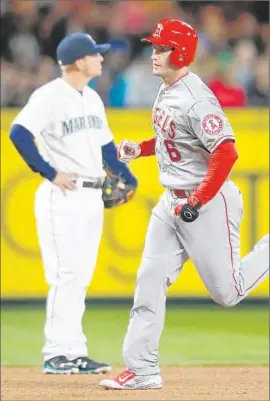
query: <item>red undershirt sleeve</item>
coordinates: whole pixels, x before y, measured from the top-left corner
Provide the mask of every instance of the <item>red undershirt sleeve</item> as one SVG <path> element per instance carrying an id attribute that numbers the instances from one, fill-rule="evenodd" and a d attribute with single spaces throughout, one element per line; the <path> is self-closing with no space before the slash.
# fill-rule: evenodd
<path id="1" fill-rule="evenodd" d="M 141 153 L 139 157 L 155 155 L 155 150 L 156 138 L 154 137 L 150 139 L 139 143 L 139 145 L 141 149 Z"/>
<path id="2" fill-rule="evenodd" d="M 234 141 L 230 140 L 221 143 L 215 150 L 211 155 L 208 168 L 207 173 L 201 183 L 191 196 L 192 204 L 198 201 L 203 205 L 209 202 L 217 193 L 231 172 L 232 168 L 238 157 L 238 154 L 235 146 Z"/>

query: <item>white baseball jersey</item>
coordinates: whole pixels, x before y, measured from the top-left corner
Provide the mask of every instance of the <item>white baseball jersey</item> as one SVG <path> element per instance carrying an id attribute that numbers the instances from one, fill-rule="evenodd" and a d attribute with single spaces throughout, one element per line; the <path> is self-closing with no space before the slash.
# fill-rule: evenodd
<path id="1" fill-rule="evenodd" d="M 153 106 L 153 128 L 156 134 L 156 153 L 160 171 L 160 180 L 162 185 L 169 188 L 176 189 L 192 190 L 198 186 L 206 174 L 211 153 L 226 139 L 234 139 L 234 135 L 229 122 L 221 108 L 218 101 L 212 92 L 202 81 L 198 76 L 191 72 L 189 73 L 167 88 L 163 84 L 158 93 Z"/>
<path id="2" fill-rule="evenodd" d="M 44 159 L 59 172 L 74 173 L 80 177 L 91 178 L 103 177 L 107 174 L 103 171 L 101 147 L 114 139 L 109 128 L 102 100 L 96 92 L 86 85 L 81 93 L 73 88 L 61 78 L 57 78 L 36 90 L 32 95 L 24 108 L 22 109 L 13 122 L 13 124 L 20 124 L 30 131 L 35 137 L 40 153 Z"/>

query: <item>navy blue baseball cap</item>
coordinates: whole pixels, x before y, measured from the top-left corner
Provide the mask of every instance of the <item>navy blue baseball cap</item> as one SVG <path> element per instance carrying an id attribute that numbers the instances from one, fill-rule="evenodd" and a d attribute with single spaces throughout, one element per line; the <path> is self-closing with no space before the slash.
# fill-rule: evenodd
<path id="1" fill-rule="evenodd" d="M 56 52 L 57 60 L 60 65 L 69 65 L 73 64 L 77 60 L 83 58 L 88 55 L 91 55 L 99 53 L 103 53 L 107 51 L 111 48 L 111 45 L 107 43 L 103 44 L 97 44 L 94 40 L 89 34 L 83 33 L 74 33 L 65 37 L 59 44 Z"/>

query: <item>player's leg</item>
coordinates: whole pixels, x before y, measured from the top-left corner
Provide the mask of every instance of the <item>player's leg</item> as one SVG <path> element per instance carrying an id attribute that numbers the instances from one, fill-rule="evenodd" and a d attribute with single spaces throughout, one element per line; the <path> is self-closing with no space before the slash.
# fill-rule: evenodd
<path id="1" fill-rule="evenodd" d="M 204 283 L 215 302 L 223 306 L 234 306 L 244 298 L 269 275 L 269 236 L 264 237 L 247 256 L 240 260 L 240 224 L 242 217 L 242 197 L 237 187 L 232 183 L 228 181 L 223 187 L 221 192 L 201 210 L 199 218 L 193 223 L 185 223 L 178 220 L 178 231 L 182 242 L 190 257 L 193 261 Z"/>
<path id="2" fill-rule="evenodd" d="M 170 215 L 166 202 L 166 197 L 164 196 L 153 210 L 148 229 L 141 264 L 137 274 L 136 286 L 133 307 L 131 311 L 128 329 L 124 340 L 123 349 L 123 358 L 126 365 L 131 371 L 139 375 L 147 375 L 159 373 L 158 358 L 158 350 L 159 340 L 163 329 L 165 314 L 165 306 L 167 291 L 168 287 L 173 283 L 179 274 L 182 266 L 188 258 L 186 253 L 177 237 L 174 225 Z"/>
<path id="3" fill-rule="evenodd" d="M 39 239 L 44 266 L 46 279 L 50 287 L 47 299 L 47 305 L 45 331 L 46 342 L 43 351 L 45 361 L 57 356 L 62 355 L 72 359 L 81 356 L 87 356 L 86 339 L 82 330 L 82 317 L 84 312 L 86 291 L 92 277 L 97 257 L 98 249 L 102 231 L 103 219 L 103 204 L 99 190 L 82 189 L 74 192 L 67 192 L 66 196 L 57 188 L 47 184 L 38 191 L 36 199 L 36 215 Z"/>
<path id="4" fill-rule="evenodd" d="M 81 292 L 81 298 L 75 303 L 74 316 L 74 322 L 76 318 L 76 323 L 71 331 L 72 341 L 67 357 L 78 365 L 80 373 L 105 373 L 111 370 L 111 366 L 106 363 L 96 361 L 87 357 L 86 338 L 83 331 L 82 323 L 82 319 L 85 309 L 85 299 L 87 289 L 92 279 L 96 264 L 103 226 L 103 218 L 104 204 L 101 196 L 103 191 L 95 189 L 82 188 L 79 193 L 79 218 L 77 219 L 81 227 L 76 236 L 78 242 L 74 249 L 74 267 L 76 264 L 76 275 L 79 289 L 83 288 L 83 292 Z M 93 351 L 93 344 L 90 344 L 90 355 Z"/>
<path id="5" fill-rule="evenodd" d="M 163 195 L 163 198 L 153 210 L 146 236 L 145 246 L 140 267 L 137 274 L 136 286 L 133 307 L 131 311 L 129 324 L 123 345 L 123 357 L 127 370 L 122 373 L 113 379 L 106 379 L 101 381 L 100 385 L 105 388 L 122 389 L 158 389 L 162 387 L 162 379 L 159 373 L 158 356 L 158 351 L 159 341 L 164 325 L 166 296 L 168 287 L 172 284 L 179 274 L 182 266 L 188 257 L 177 237 L 174 225 Z"/>

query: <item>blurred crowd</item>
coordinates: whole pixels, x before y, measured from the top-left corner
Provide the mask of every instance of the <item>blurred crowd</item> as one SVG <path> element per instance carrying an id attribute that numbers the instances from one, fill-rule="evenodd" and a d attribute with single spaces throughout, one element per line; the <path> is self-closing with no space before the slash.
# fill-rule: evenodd
<path id="1" fill-rule="evenodd" d="M 123 1 L 113 0 L 105 1 L 21 0 L 1 0 L 1 107 L 23 106 L 36 88 L 61 74 L 55 59 L 56 48 L 61 39 L 68 33 L 81 31 L 90 33 L 97 42 L 111 42 L 112 50 L 105 55 L 103 75 L 88 84 L 97 90 L 107 106 L 116 107 L 151 107 L 156 92 L 160 84 L 160 79 L 152 75 L 151 56 L 152 48 L 140 42 L 140 38 L 150 33 L 158 20 L 165 18 L 181 19 L 190 24 L 199 32 L 199 46 L 196 59 L 192 66 L 192 70 L 197 73 L 208 84 L 224 107 L 259 106 L 267 106 L 269 102 L 269 25 L 268 2 L 258 1 L 180 1 L 174 0 L 152 1 Z"/>

